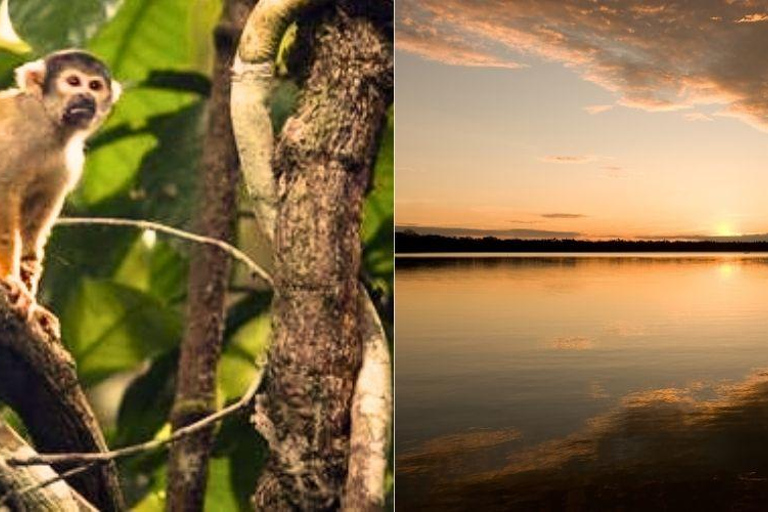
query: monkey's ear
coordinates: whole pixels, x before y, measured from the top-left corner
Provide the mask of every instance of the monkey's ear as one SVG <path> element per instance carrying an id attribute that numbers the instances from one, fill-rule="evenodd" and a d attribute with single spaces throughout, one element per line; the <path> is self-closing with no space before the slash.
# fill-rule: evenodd
<path id="1" fill-rule="evenodd" d="M 111 80 L 111 97 L 112 103 L 116 103 L 122 94 L 122 87 L 120 83 L 115 80 Z"/>
<path id="2" fill-rule="evenodd" d="M 45 61 L 42 59 L 27 63 L 15 69 L 15 79 L 18 87 L 22 92 L 42 93 L 42 87 L 46 71 Z"/>

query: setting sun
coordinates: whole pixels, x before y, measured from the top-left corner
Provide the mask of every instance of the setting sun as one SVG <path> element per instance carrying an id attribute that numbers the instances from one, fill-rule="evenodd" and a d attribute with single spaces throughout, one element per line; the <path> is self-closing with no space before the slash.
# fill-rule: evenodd
<path id="1" fill-rule="evenodd" d="M 737 234 L 732 228 L 729 224 L 723 222 L 718 224 L 716 228 L 716 235 L 719 236 L 726 237 L 737 236 Z"/>

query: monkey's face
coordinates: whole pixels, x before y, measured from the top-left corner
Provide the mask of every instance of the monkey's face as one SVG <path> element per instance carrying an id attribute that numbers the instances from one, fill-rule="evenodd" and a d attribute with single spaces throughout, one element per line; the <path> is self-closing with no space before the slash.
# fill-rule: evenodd
<path id="1" fill-rule="evenodd" d="M 61 106 L 60 119 L 62 124 L 78 129 L 95 128 L 108 113 L 112 104 L 112 96 L 111 83 L 107 77 L 97 74 L 91 74 L 76 68 L 70 68 L 62 71 L 55 79 L 53 90 L 48 93 L 55 96 Z"/>
<path id="2" fill-rule="evenodd" d="M 121 93 L 120 84 L 111 79 L 109 71 L 104 63 L 89 53 L 78 50 L 66 50 L 51 54 L 44 59 L 26 64 L 16 70 L 17 83 L 23 92 L 39 97 L 42 101 L 46 110 L 56 123 L 71 132 L 80 131 L 93 132 L 106 117 Z"/>

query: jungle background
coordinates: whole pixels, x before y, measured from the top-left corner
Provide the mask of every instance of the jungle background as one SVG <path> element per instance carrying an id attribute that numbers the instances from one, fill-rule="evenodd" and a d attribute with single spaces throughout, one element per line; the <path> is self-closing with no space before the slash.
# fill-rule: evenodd
<path id="1" fill-rule="evenodd" d="M 47 0 L 6 0 L 0 13 L 0 86 L 12 87 L 14 67 L 59 48 L 84 47 L 104 60 L 125 90 L 108 122 L 87 145 L 86 169 L 79 186 L 67 201 L 65 217 L 113 217 L 150 220 L 193 232 L 192 215 L 199 206 L 197 190 L 202 142 L 214 54 L 212 34 L 221 10 L 221 0 L 74 0 L 51 2 Z M 40 300 L 61 318 L 63 341 L 76 360 L 78 375 L 98 416 L 111 449 L 170 434 L 168 420 L 174 394 L 174 379 L 185 318 L 190 245 L 152 231 L 100 226 L 63 226 L 56 228 L 46 251 L 45 273 Z M 236 262 L 229 289 L 225 344 L 218 371 L 219 403 L 233 402 L 243 394 L 256 372 L 253 361 L 266 351 L 270 327 L 270 293 Z M 384 314 L 386 331 L 391 334 L 393 251 L 393 113 L 391 109 L 364 210 L 365 278 Z M 266 447 L 242 415 L 225 419 L 217 431 L 206 496 L 206 510 L 247 510 Z M 139 511 L 163 510 L 167 452 L 163 450 L 119 461 L 121 481 L 129 507 Z M 270 255 L 253 235 L 253 215 L 243 191 L 238 214 L 238 247 L 268 267 Z M 300 86 L 284 73 L 273 94 L 272 122 L 276 132 L 290 114 Z M 2 416 L 19 432 L 25 429 L 9 408 L 1 408 Z"/>

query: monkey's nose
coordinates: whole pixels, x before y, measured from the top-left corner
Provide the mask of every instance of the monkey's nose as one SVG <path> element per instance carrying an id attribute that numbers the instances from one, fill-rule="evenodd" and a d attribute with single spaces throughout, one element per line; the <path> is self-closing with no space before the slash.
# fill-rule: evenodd
<path id="1" fill-rule="evenodd" d="M 64 121 L 69 124 L 74 125 L 81 125 L 90 122 L 93 118 L 96 112 L 96 102 L 94 98 L 87 94 L 79 94 L 74 96 L 70 103 L 68 104 L 64 114 Z"/>

